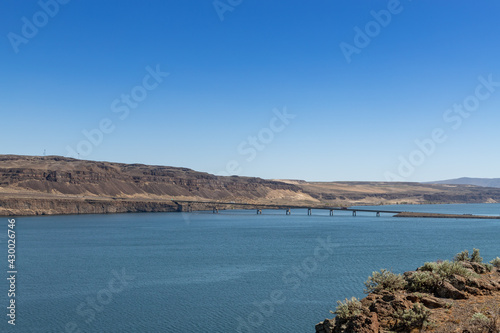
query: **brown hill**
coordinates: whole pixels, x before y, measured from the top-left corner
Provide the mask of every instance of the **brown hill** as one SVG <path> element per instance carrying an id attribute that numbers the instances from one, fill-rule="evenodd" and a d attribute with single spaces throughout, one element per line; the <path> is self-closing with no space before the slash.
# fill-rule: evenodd
<path id="1" fill-rule="evenodd" d="M 412 204 L 460 203 L 495 203 L 500 202 L 500 189 L 466 185 L 429 184 L 405 182 L 308 182 L 286 181 L 285 182 L 299 186 L 304 192 L 320 202 L 341 205 L 376 205 L 399 204 L 405 203 Z"/>
<path id="2" fill-rule="evenodd" d="M 171 202 L 171 198 L 182 199 L 201 199 L 241 201 L 252 202 L 258 200 L 285 196 L 293 200 L 315 200 L 302 192 L 298 186 L 281 182 L 257 178 L 216 176 L 183 168 L 87 161 L 55 156 L 40 157 L 32 156 L 2 155 L 0 159 L 0 214 L 18 215 L 124 212 L 145 211 L 174 211 L 178 207 Z"/>
<path id="3" fill-rule="evenodd" d="M 335 182 L 327 183 L 284 180 L 267 180 L 259 178 L 233 176 L 229 177 L 217 176 L 184 168 L 90 161 L 54 156 L 39 157 L 35 156 L 0 155 L 0 215 L 13 215 L 65 214 L 152 211 L 174 211 L 178 207 L 171 202 L 171 198 L 180 199 L 215 200 L 256 203 L 324 205 L 343 206 L 370 204 L 419 203 L 439 203 L 500 202 L 500 189 L 496 189 L 463 185 L 447 185 L 408 183 L 362 182 Z"/>
<path id="4" fill-rule="evenodd" d="M 38 193 L 47 193 L 67 195 L 78 195 L 106 197 L 134 197 L 149 198 L 194 197 L 217 199 L 234 198 L 240 197 L 248 199 L 264 198 L 271 190 L 277 190 L 297 192 L 301 189 L 294 185 L 275 181 L 265 180 L 257 178 L 216 176 L 188 169 L 163 166 L 151 166 L 139 164 L 127 164 L 104 162 L 85 161 L 56 156 L 40 157 L 25 157 L 9 155 L 0 156 L 0 186 L 4 189 L 10 189 Z"/>

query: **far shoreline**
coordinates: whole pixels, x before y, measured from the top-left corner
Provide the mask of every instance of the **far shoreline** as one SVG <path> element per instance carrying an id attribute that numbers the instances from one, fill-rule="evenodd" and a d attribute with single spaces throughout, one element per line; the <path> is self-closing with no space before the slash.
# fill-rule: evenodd
<path id="1" fill-rule="evenodd" d="M 114 198 L 104 197 L 88 198 L 68 197 L 70 196 L 61 197 L 43 198 L 43 196 L 39 196 L 35 198 L 9 198 L 10 203 L 15 201 L 17 205 L 25 206 L 27 203 L 30 209 L 7 209 L 5 199 L 0 198 L 0 216 L 8 218 L 24 217 L 47 216 L 88 215 L 143 213 L 182 213 L 211 211 L 213 207 L 205 207 L 199 206 L 189 211 L 183 211 L 181 207 L 173 203 L 173 199 L 168 200 L 139 198 L 135 199 L 127 198 Z M 492 215 L 483 215 L 417 212 L 404 211 L 398 214 L 395 214 L 391 217 L 416 218 L 483 219 L 500 219 L 500 216 Z M 380 207 L 405 205 L 410 206 L 437 205 L 453 205 L 494 204 L 492 203 L 463 203 L 452 202 L 448 203 L 428 203 L 380 204 L 376 205 L 364 204 L 355 204 L 347 208 L 352 209 L 367 207 Z M 280 210 L 284 208 L 267 208 L 263 207 L 258 203 L 252 203 L 251 208 L 241 208 L 227 207 L 223 205 L 217 208 L 222 211 L 239 210 L 246 210 L 251 211 L 256 209 L 275 210 Z M 312 209 L 324 209 L 324 206 L 316 203 L 310 205 L 304 204 Z M 291 210 L 300 209 L 307 209 L 303 207 L 294 207 L 290 205 Z M 234 202 L 233 205 L 237 206 L 239 202 Z M 280 206 L 286 207 L 286 204 L 280 204 Z M 8 214 L 3 213 L 8 210 Z"/>

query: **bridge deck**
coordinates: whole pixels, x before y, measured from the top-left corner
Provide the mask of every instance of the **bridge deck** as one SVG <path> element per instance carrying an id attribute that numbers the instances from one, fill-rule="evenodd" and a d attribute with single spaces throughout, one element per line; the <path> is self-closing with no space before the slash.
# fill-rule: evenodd
<path id="1" fill-rule="evenodd" d="M 268 208 L 271 209 L 302 209 L 329 210 L 357 212 L 365 212 L 384 213 L 397 214 L 402 213 L 402 211 L 398 211 L 379 209 L 350 208 L 335 207 L 325 206 L 316 206 L 294 205 L 287 205 L 265 204 L 240 203 L 236 202 L 229 202 L 207 201 L 201 201 L 179 200 L 172 200 L 175 204 L 184 203 L 215 205 L 222 205 L 245 206 L 257 207 L 260 209 Z"/>
<path id="2" fill-rule="evenodd" d="M 250 209 L 257 209 L 257 214 L 260 214 L 262 209 L 285 209 L 288 216 L 290 213 L 290 209 L 308 209 L 308 215 L 311 215 L 312 210 L 329 210 L 332 217 L 334 211 L 350 211 L 355 217 L 357 212 L 375 212 L 379 217 L 381 213 L 396 214 L 395 217 L 421 217 L 426 218 L 431 217 L 435 218 L 486 219 L 500 219 L 500 216 L 489 216 L 466 214 L 452 214 L 412 212 L 377 209 L 353 208 L 341 207 L 319 206 L 293 205 L 261 204 L 247 203 L 229 202 L 209 201 L 171 200 L 176 204 L 182 208 L 182 204 L 188 204 L 188 209 L 190 204 L 200 204 L 213 205 L 214 213 L 218 213 L 218 206 L 226 205 L 248 207 L 253 207 Z"/>

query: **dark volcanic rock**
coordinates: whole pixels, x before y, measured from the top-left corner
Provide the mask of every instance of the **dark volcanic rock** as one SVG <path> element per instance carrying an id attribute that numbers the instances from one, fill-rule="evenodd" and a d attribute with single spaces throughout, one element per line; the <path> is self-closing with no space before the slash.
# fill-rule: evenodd
<path id="1" fill-rule="evenodd" d="M 459 299 L 466 299 L 469 297 L 466 293 L 459 290 L 454 287 L 450 282 L 446 281 L 444 281 L 441 286 L 438 287 L 436 291 L 437 296 L 444 298 Z"/>
<path id="2" fill-rule="evenodd" d="M 500 281 L 500 269 L 492 272 L 474 273 L 483 270 L 478 267 L 486 268 L 486 265 L 470 262 L 462 262 L 463 266 L 468 267 L 469 271 L 478 275 L 472 277 L 468 274 L 462 273 L 469 278 L 458 275 L 442 276 L 442 280 L 436 281 L 435 291 L 428 291 L 413 292 L 408 287 L 394 291 L 382 290 L 368 294 L 355 308 L 357 312 L 348 317 L 344 308 L 343 319 L 335 318 L 326 320 L 316 325 L 316 333 L 347 333 L 356 332 L 371 333 L 394 332 L 465 332 L 471 329 L 471 318 L 480 308 L 482 313 L 491 319 L 489 332 L 495 332 L 500 331 Z M 406 281 L 411 280 L 415 272 L 408 272 L 402 275 Z M 487 330 L 479 330 L 476 326 L 474 332 L 487 332 Z M 421 267 L 416 271 L 422 271 Z"/>
<path id="3" fill-rule="evenodd" d="M 177 205 L 169 202 L 130 200 L 124 200 L 120 199 L 114 200 L 100 200 L 78 199 L 43 199 L 38 198 L 34 199 L 0 199 L 0 208 L 3 208 L 2 213 L 8 216 L 20 216 L 19 212 L 24 213 L 21 215 L 45 215 L 68 214 L 95 214 L 118 213 L 141 212 L 174 212 L 178 209 Z"/>

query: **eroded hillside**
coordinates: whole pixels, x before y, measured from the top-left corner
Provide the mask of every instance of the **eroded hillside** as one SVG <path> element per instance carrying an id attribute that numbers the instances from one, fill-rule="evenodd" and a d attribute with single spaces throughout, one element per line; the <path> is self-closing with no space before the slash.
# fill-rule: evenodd
<path id="1" fill-rule="evenodd" d="M 259 178 L 234 176 L 226 177 L 213 175 L 184 168 L 90 161 L 54 156 L 39 157 L 34 156 L 0 155 L 0 215 L 68 214 L 159 211 L 175 211 L 178 207 L 170 200 L 175 199 L 231 201 L 260 204 L 321 205 L 341 206 L 410 203 L 477 203 L 500 202 L 500 189 L 463 185 L 424 184 L 415 183 L 359 182 L 313 182 L 282 180 L 267 180 Z"/>

